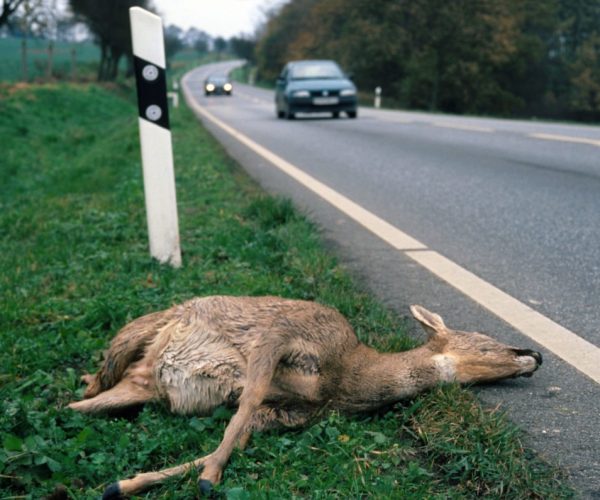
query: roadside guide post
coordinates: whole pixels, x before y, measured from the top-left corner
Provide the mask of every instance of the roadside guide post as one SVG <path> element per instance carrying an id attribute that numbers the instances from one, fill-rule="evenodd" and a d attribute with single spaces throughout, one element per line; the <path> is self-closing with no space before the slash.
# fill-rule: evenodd
<path id="1" fill-rule="evenodd" d="M 173 90 L 169 92 L 168 93 L 168 97 L 173 100 L 172 101 L 173 107 L 176 108 L 179 106 L 179 85 L 177 81 L 173 81 Z"/>
<path id="2" fill-rule="evenodd" d="M 146 210 L 149 237 L 150 255 L 163 263 L 168 263 L 174 267 L 181 266 L 181 259 L 171 133 L 169 122 L 165 66 L 166 65 L 162 22 L 161 18 L 139 7 L 129 8 L 138 101 L 140 138 Z"/>
<path id="3" fill-rule="evenodd" d="M 375 89 L 375 96 L 374 103 L 374 107 L 378 109 L 381 107 L 381 98 L 382 88 L 379 86 L 378 85 Z"/>

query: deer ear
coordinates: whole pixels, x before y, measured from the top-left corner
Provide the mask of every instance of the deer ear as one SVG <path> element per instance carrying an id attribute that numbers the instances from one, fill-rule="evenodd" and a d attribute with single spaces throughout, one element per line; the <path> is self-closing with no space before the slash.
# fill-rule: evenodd
<path id="1" fill-rule="evenodd" d="M 410 308 L 414 317 L 422 326 L 430 338 L 441 337 L 447 336 L 448 332 L 447 328 L 442 319 L 438 314 L 434 313 L 419 305 L 412 305 Z"/>

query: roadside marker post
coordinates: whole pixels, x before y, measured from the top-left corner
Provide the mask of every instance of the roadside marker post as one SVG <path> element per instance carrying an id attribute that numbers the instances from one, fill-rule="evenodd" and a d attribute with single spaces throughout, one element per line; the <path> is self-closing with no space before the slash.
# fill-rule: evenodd
<path id="1" fill-rule="evenodd" d="M 169 122 L 166 79 L 166 65 L 163 30 L 161 18 L 139 7 L 129 8 L 138 102 L 140 139 L 150 254 L 162 263 L 168 263 L 175 267 L 180 267 L 181 259 L 171 133 Z"/>
<path id="2" fill-rule="evenodd" d="M 176 83 L 174 83 L 173 87 L 173 91 L 168 92 L 168 98 L 172 100 L 173 107 L 176 108 L 179 106 L 179 98 L 178 87 Z"/>
<path id="3" fill-rule="evenodd" d="M 381 98 L 382 88 L 379 86 L 378 85 L 375 89 L 374 107 L 378 109 L 381 107 Z"/>

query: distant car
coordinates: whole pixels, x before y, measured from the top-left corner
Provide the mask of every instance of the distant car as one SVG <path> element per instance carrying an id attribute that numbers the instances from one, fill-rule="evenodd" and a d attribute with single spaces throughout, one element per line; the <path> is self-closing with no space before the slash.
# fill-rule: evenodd
<path id="1" fill-rule="evenodd" d="M 297 113 L 308 113 L 331 112 L 335 119 L 343 112 L 350 118 L 357 118 L 357 98 L 356 87 L 340 68 L 336 62 L 329 60 L 302 60 L 288 62 L 283 69 L 276 83 L 275 105 L 278 118 L 293 119 Z"/>
<path id="2" fill-rule="evenodd" d="M 224 76 L 219 76 L 213 75 L 205 79 L 204 85 L 205 96 L 216 95 L 226 95 L 230 96 L 232 94 L 233 86 L 231 82 L 228 78 Z"/>

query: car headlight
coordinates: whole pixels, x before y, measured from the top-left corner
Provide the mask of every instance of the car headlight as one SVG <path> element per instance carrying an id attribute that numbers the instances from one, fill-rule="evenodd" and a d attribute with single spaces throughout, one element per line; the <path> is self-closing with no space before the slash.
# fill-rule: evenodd
<path id="1" fill-rule="evenodd" d="M 306 90 L 300 90 L 292 92 L 292 97 L 299 98 L 306 98 L 310 97 L 310 92 Z"/>
<path id="2" fill-rule="evenodd" d="M 210 83 L 206 85 L 206 90 L 210 92 L 211 92 L 215 90 L 215 88 L 214 84 Z"/>
<path id="3" fill-rule="evenodd" d="M 340 96 L 355 96 L 356 94 L 356 90 L 354 89 L 344 89 L 340 91 Z"/>
<path id="4" fill-rule="evenodd" d="M 224 87 L 224 90 L 228 92 L 232 90 L 232 85 L 229 83 L 225 83 L 223 89 Z"/>

